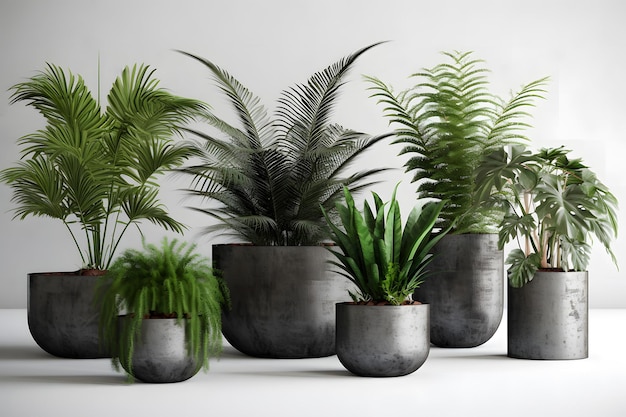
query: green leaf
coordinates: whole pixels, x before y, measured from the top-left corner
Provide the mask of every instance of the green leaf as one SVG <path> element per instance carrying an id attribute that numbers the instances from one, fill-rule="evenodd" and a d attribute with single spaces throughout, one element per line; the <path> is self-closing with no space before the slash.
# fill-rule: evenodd
<path id="1" fill-rule="evenodd" d="M 528 282 L 532 280 L 535 273 L 540 267 L 541 258 L 537 253 L 533 253 L 528 256 L 527 257 L 521 249 L 515 249 L 510 252 L 505 262 L 505 263 L 510 266 L 508 270 L 509 281 L 512 287 L 518 288 L 521 287 Z"/>
<path id="2" fill-rule="evenodd" d="M 373 44 L 351 54 L 311 76 L 308 81 L 283 90 L 279 96 L 276 111 L 270 117 L 259 99 L 232 75 L 209 60 L 187 53 L 183 53 L 204 65 L 213 76 L 216 85 L 231 105 L 237 123 L 231 124 L 216 114 L 210 113 L 206 118 L 209 126 L 217 130 L 217 134 L 192 131 L 207 143 L 199 151 L 199 160 L 197 164 L 179 171 L 191 175 L 193 187 L 188 190 L 192 196 L 202 197 L 201 203 L 211 200 L 217 203 L 220 225 L 206 229 L 209 233 L 225 232 L 255 244 L 266 245 L 314 245 L 327 238 L 328 230 L 322 208 L 332 217 L 336 202 L 341 199 L 344 186 L 354 192 L 374 183 L 371 178 L 385 169 L 378 167 L 355 172 L 351 167 L 357 158 L 368 149 L 386 138 L 389 134 L 374 136 L 342 127 L 332 121 L 332 114 L 349 71 L 359 57 L 378 44 Z M 273 224 L 270 228 L 248 223 L 246 219 L 260 216 L 271 219 L 262 226 Z"/>

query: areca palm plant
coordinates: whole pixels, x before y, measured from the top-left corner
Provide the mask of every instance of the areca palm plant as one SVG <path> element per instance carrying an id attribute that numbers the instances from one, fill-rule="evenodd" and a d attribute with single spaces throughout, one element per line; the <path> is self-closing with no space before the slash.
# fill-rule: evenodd
<path id="1" fill-rule="evenodd" d="M 46 121 L 45 128 L 20 138 L 22 160 L 15 165 L 0 172 L 0 179 L 13 189 L 13 200 L 17 205 L 15 217 L 42 216 L 61 220 L 71 235 L 86 270 L 104 270 L 108 268 L 122 237 L 131 226 L 137 226 L 145 220 L 180 233 L 185 227 L 170 216 L 158 197 L 159 186 L 156 179 L 167 171 L 178 166 L 194 152 L 192 147 L 173 141 L 174 135 L 181 133 L 183 126 L 206 110 L 206 106 L 198 101 L 176 96 L 159 87 L 152 68 L 144 65 L 127 66 L 113 84 L 108 95 L 108 105 L 104 110 L 86 86 L 83 78 L 49 63 L 46 69 L 26 81 L 13 86 L 12 103 L 24 102 L 42 114 Z"/>
<path id="2" fill-rule="evenodd" d="M 231 124 L 211 113 L 205 120 L 218 132 L 214 134 L 192 130 L 202 141 L 197 145 L 201 155 L 199 164 L 185 167 L 182 171 L 193 176 L 191 195 L 217 202 L 219 207 L 208 209 L 200 207 L 195 209 L 217 219 L 217 224 L 207 227 L 206 233 L 224 232 L 256 245 L 307 245 L 319 243 L 328 235 L 321 208 L 332 211 L 335 201 L 341 196 L 344 185 L 355 191 L 372 184 L 371 177 L 385 168 L 377 167 L 351 173 L 349 167 L 358 156 L 388 135 L 375 136 L 345 128 L 331 121 L 332 112 L 347 74 L 357 58 L 377 44 L 359 50 L 310 77 L 307 83 L 296 85 L 281 92 L 274 115 L 270 117 L 266 108 L 258 98 L 229 73 L 208 60 L 188 53 L 184 53 L 203 64 L 210 70 L 218 87 L 233 107 L 238 124 Z"/>
<path id="3" fill-rule="evenodd" d="M 494 196 L 504 202 L 507 208 L 507 214 L 502 220 L 499 241 L 500 248 L 512 240 L 518 242 L 518 247 L 512 250 L 505 261 L 509 265 L 509 281 L 513 287 L 520 287 L 530 281 L 539 269 L 547 269 L 585 271 L 589 262 L 592 240 L 594 235 L 616 262 L 616 258 L 610 247 L 611 241 L 617 234 L 618 226 L 616 213 L 618 202 L 614 195 L 580 159 L 570 159 L 570 151 L 562 147 L 542 149 L 534 153 L 522 146 L 514 146 L 508 151 L 500 149 L 487 156 L 478 173 L 483 193 L 490 193 L 494 189 L 498 190 Z"/>
<path id="4" fill-rule="evenodd" d="M 371 84 L 372 95 L 384 106 L 384 114 L 396 127 L 396 142 L 406 145 L 400 153 L 410 155 L 405 165 L 407 171 L 413 172 L 419 198 L 430 198 L 448 202 L 441 212 L 440 219 L 444 226 L 454 223 L 452 233 L 495 233 L 505 210 L 503 206 L 497 206 L 493 200 L 478 200 L 475 172 L 484 156 L 505 145 L 513 143 L 525 143 L 524 129 L 528 127 L 528 108 L 534 105 L 534 100 L 543 97 L 546 78 L 535 80 L 525 85 L 509 99 L 505 100 L 490 92 L 487 71 L 482 60 L 474 58 L 471 52 L 443 52 L 448 61 L 410 76 L 420 80 L 413 86 L 396 94 L 391 87 L 375 77 L 365 77 Z"/>

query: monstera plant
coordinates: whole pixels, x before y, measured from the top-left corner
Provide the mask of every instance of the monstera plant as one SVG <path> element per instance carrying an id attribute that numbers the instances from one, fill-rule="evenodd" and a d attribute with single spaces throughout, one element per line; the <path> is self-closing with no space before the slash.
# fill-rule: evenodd
<path id="1" fill-rule="evenodd" d="M 509 280 L 508 301 L 508 355 L 517 358 L 540 359 L 580 359 L 588 357 L 588 266 L 594 237 L 605 248 L 616 264 L 616 258 L 610 244 L 617 234 L 617 199 L 587 166 L 578 158 L 570 158 L 570 151 L 562 147 L 542 149 L 536 153 L 518 146 L 496 151 L 487 157 L 478 174 L 487 194 L 498 189 L 497 197 L 507 205 L 508 211 L 501 224 L 499 239 L 500 248 L 512 241 L 519 245 L 511 251 L 506 260 Z"/>
<path id="2" fill-rule="evenodd" d="M 507 215 L 502 219 L 498 245 L 502 248 L 511 241 L 518 243 L 518 247 L 512 250 L 506 260 L 510 285 L 514 287 L 521 287 L 531 281 L 538 270 L 585 271 L 588 265 L 594 236 L 617 264 L 616 258 L 611 248 L 611 242 L 617 235 L 618 227 L 616 210 L 618 206 L 617 199 L 597 177 L 595 173 L 578 158 L 569 158 L 570 151 L 563 147 L 542 149 L 534 153 L 522 146 L 515 146 L 508 151 L 504 148 L 496 151 L 487 157 L 478 175 L 486 194 L 493 189 L 499 190 L 495 196 L 508 206 Z"/>

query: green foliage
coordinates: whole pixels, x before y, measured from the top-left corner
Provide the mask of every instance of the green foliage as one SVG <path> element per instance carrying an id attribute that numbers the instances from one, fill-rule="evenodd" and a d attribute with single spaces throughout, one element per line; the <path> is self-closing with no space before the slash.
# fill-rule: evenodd
<path id="1" fill-rule="evenodd" d="M 443 53 L 450 61 L 411 75 L 421 81 L 396 95 L 388 85 L 374 77 L 365 77 L 371 84 L 372 95 L 384 106 L 384 113 L 396 127 L 396 142 L 406 145 L 400 153 L 411 155 L 405 165 L 407 171 L 414 173 L 413 181 L 417 183 L 418 198 L 430 198 L 448 202 L 441 212 L 440 219 L 445 228 L 454 223 L 453 233 L 495 233 L 504 211 L 504 207 L 495 205 L 496 201 L 481 200 L 477 198 L 477 186 L 475 172 L 483 156 L 506 144 L 526 141 L 522 131 L 530 125 L 523 120 L 530 116 L 526 109 L 532 106 L 534 99 L 542 97 L 547 78 L 538 79 L 524 86 L 506 102 L 490 92 L 487 71 L 482 60 L 474 59 L 471 52 Z"/>
<path id="2" fill-rule="evenodd" d="M 110 89 L 107 108 L 103 111 L 86 86 L 82 77 L 64 71 L 50 63 L 45 70 L 26 81 L 13 86 L 12 103 L 23 102 L 39 111 L 47 122 L 45 128 L 20 138 L 22 160 L 13 167 L 0 171 L 0 181 L 7 183 L 13 190 L 13 200 L 17 205 L 15 218 L 23 219 L 28 216 L 45 216 L 61 220 L 71 235 L 86 269 L 107 269 L 124 234 L 130 225 L 138 226 L 143 219 L 170 230 L 181 232 L 183 225 L 170 217 L 158 198 L 159 185 L 156 179 L 168 170 L 178 166 L 194 152 L 192 147 L 173 143 L 172 137 L 180 132 L 184 125 L 205 110 L 205 106 L 197 101 L 175 96 L 158 87 L 158 81 L 152 77 L 155 71 L 146 66 L 126 67 Z"/>
<path id="3" fill-rule="evenodd" d="M 129 377 L 132 381 L 132 359 L 135 343 L 141 336 L 141 325 L 143 320 L 152 317 L 175 317 L 180 325 L 185 325 L 187 330 L 188 353 L 195 357 L 199 365 L 208 370 L 208 358 L 220 353 L 222 348 L 221 327 L 221 311 L 230 304 L 229 292 L 224 282 L 215 276 L 209 260 L 194 252 L 197 246 L 164 239 L 160 247 L 144 243 L 144 251 L 127 250 L 112 264 L 99 289 L 103 304 L 100 327 L 102 339 L 111 344 L 113 364 L 117 370 L 121 364 L 131 371 Z M 125 326 L 119 326 L 118 316 L 125 311 Z"/>
<path id="4" fill-rule="evenodd" d="M 218 232 L 236 237 L 257 245 L 306 245 L 317 244 L 327 236 L 327 229 L 320 207 L 330 210 L 341 196 L 343 185 L 355 191 L 372 184 L 370 178 L 384 169 L 377 167 L 351 173 L 349 167 L 359 155 L 388 135 L 374 136 L 344 128 L 331 122 L 331 114 L 347 73 L 357 58 L 376 45 L 371 45 L 352 54 L 310 77 L 306 84 L 299 84 L 283 91 L 280 96 L 274 117 L 270 118 L 260 100 L 230 74 L 208 60 L 189 54 L 185 54 L 204 64 L 211 72 L 217 85 L 233 107 L 239 126 L 233 125 L 214 115 L 208 116 L 206 120 L 218 132 L 215 136 L 204 132 L 194 131 L 202 141 L 197 145 L 201 154 L 199 163 L 181 170 L 193 176 L 191 195 L 218 203 L 216 209 L 199 207 L 194 208 L 218 220 L 218 224 L 207 228 L 206 233 Z"/>
<path id="5" fill-rule="evenodd" d="M 339 262 L 332 263 L 342 270 L 341 274 L 354 283 L 358 287 L 359 294 L 350 294 L 355 301 L 383 301 L 396 305 L 410 299 L 414 291 L 423 281 L 427 273 L 425 268 L 432 258 L 431 249 L 448 231 L 433 234 L 433 228 L 445 202 L 431 203 L 415 207 L 409 215 L 403 230 L 400 209 L 394 192 L 385 215 L 385 205 L 377 194 L 373 192 L 374 208 L 365 200 L 362 213 L 356 208 L 354 200 L 347 187 L 344 191 L 346 205 L 336 203 L 343 230 L 334 224 L 325 211 L 325 217 L 332 231 L 333 237 L 341 252 L 331 250 Z"/>
<path id="6" fill-rule="evenodd" d="M 562 147 L 545 149 L 533 153 L 522 146 L 512 146 L 509 152 L 502 148 L 495 151 L 486 157 L 477 174 L 478 182 L 482 184 L 481 195 L 491 194 L 493 189 L 498 191 L 493 197 L 505 203 L 509 210 L 502 221 L 499 242 L 501 248 L 515 238 L 520 246 L 511 252 L 506 261 L 509 266 L 509 279 L 512 286 L 520 287 L 532 279 L 538 269 L 554 268 L 579 271 L 587 269 L 594 235 L 617 263 L 610 246 L 612 239 L 617 236 L 618 226 L 616 213 L 618 202 L 614 195 L 597 178 L 595 174 L 578 159 L 569 159 L 569 151 Z"/>

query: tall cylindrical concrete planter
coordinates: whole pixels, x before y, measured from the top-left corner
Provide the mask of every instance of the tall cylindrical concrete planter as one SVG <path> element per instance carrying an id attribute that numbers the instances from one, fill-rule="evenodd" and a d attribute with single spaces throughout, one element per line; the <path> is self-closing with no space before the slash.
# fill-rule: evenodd
<path id="1" fill-rule="evenodd" d="M 588 272 L 558 272 L 538 271 L 532 280 L 519 289 L 509 286 L 507 299 L 508 333 L 508 357 L 530 359 L 582 359 L 588 357 Z"/>
<path id="2" fill-rule="evenodd" d="M 151 318 L 142 321 L 139 340 L 135 341 L 132 358 L 132 371 L 124 367 L 124 369 L 138 380 L 149 383 L 172 383 L 185 381 L 197 374 L 202 365 L 193 356 L 188 354 L 185 324 L 184 320 L 179 324 L 175 318 Z M 120 317 L 120 327 L 124 325 L 124 317 Z"/>
<path id="3" fill-rule="evenodd" d="M 100 343 L 99 330 L 100 305 L 95 298 L 95 293 L 101 277 L 89 276 L 83 276 L 73 273 L 32 273 L 28 275 L 27 300 L 27 313 L 29 330 L 33 338 L 42 349 L 51 354 L 58 357 L 84 359 L 110 357 L 110 351 Z"/>
<path id="4" fill-rule="evenodd" d="M 427 359 L 430 349 L 429 324 L 429 306 L 425 304 L 395 306 L 387 305 L 363 305 L 351 303 L 339 303 L 336 307 L 336 320 L 337 324 L 336 345 L 338 359 L 346 369 L 356 375 L 374 377 L 390 377 L 407 375 L 419 369 Z"/>
<path id="5" fill-rule="evenodd" d="M 434 257 L 428 268 L 431 273 L 426 280 L 414 294 L 414 299 L 431 305 L 431 342 L 438 347 L 457 348 L 466 348 L 478 346 L 489 340 L 495 333 L 499 326 L 503 316 L 504 282 L 504 259 L 503 251 L 498 249 L 498 234 L 461 234 L 444 236 L 433 249 Z"/>
<path id="6" fill-rule="evenodd" d="M 242 245 L 214 245 L 213 250 L 213 259 L 216 267 L 230 290 L 232 308 L 223 314 L 222 333 L 231 345 L 241 352 L 251 356 L 274 358 L 304 358 L 329 356 L 335 354 L 335 303 L 349 299 L 348 289 L 352 289 L 351 282 L 338 274 L 331 271 L 333 267 L 327 263 L 335 257 L 323 246 L 264 246 Z"/>

